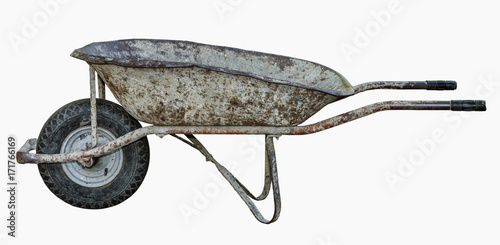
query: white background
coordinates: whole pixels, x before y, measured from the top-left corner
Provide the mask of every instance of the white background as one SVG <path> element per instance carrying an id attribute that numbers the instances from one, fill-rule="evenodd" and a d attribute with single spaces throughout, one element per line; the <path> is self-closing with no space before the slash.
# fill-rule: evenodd
<path id="1" fill-rule="evenodd" d="M 3 1 L 0 5 L 2 87 L 1 91 L 2 137 L 12 134 L 17 136 L 20 143 L 37 136 L 46 119 L 57 109 L 67 103 L 88 96 L 88 68 L 85 62 L 69 57 L 72 51 L 92 42 L 130 38 L 180 39 L 285 55 L 313 61 L 337 70 L 353 84 L 377 80 L 411 80 L 444 79 L 456 80 L 459 85 L 457 91 L 372 91 L 329 105 L 307 122 L 313 122 L 377 101 L 407 99 L 487 99 L 488 111 L 484 113 L 449 113 L 441 111 L 400 111 L 379 113 L 317 134 L 305 136 L 284 136 L 276 143 L 283 207 L 280 219 L 272 225 L 263 225 L 256 221 L 228 184 L 220 185 L 209 176 L 217 174 L 216 169 L 194 150 L 170 137 L 162 139 L 150 135 L 151 160 L 147 178 L 136 194 L 118 206 L 103 210 L 86 210 L 73 207 L 61 201 L 46 188 L 35 166 L 18 166 L 18 237 L 12 240 L 5 235 L 4 221 L 0 221 L 1 242 L 7 244 L 143 244 L 312 244 L 316 245 L 393 244 L 500 244 L 500 218 L 499 103 L 500 86 L 499 5 L 494 1 L 368 0 L 358 1 L 260 1 L 234 0 L 180 1 L 61 1 L 47 10 L 42 5 L 50 0 Z M 261 189 L 263 170 L 262 137 L 230 136 L 199 136 L 220 162 L 236 166 L 237 176 L 256 192 Z M 7 194 L 4 190 L 1 200 L 1 219 L 7 216 Z M 386 178 L 391 173 L 403 181 L 391 186 Z M 340 48 L 349 45 L 357 52 L 347 56 Z M 265 215 L 271 216 L 271 202 L 262 203 Z M 188 207 L 196 209 L 195 214 L 185 215 L 179 210 Z M 384 21 L 376 20 L 381 13 L 391 13 Z M 20 44 L 12 43 L 13 36 L 24 38 Z"/>

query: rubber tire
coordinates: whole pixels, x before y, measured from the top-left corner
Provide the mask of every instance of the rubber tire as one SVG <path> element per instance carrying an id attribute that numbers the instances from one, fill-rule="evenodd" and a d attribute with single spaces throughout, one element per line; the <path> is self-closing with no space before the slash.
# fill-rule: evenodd
<path id="1" fill-rule="evenodd" d="M 78 184 L 71 180 L 63 170 L 61 163 L 46 163 L 38 165 L 40 174 L 47 187 L 59 198 L 65 202 L 74 206 L 87 209 L 102 209 L 116 205 L 126 200 L 136 192 L 145 178 L 149 163 L 149 146 L 148 141 L 145 137 L 122 148 L 123 160 L 121 169 L 117 176 L 108 184 L 98 187 L 86 187 Z M 38 138 L 36 152 L 47 154 L 59 153 L 63 142 L 69 134 L 80 127 L 90 125 L 90 99 L 83 99 L 69 103 L 58 110 L 47 120 L 40 133 Z M 141 128 L 141 124 L 124 110 L 121 106 L 107 100 L 97 99 L 97 126 L 106 129 L 117 137 L 121 136 L 133 130 Z"/>

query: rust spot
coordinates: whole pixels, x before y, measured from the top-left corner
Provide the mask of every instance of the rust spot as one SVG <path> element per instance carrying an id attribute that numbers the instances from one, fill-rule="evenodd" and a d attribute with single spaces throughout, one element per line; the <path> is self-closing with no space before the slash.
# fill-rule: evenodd
<path id="1" fill-rule="evenodd" d="M 284 72 L 285 68 L 293 66 L 294 64 L 292 60 L 286 57 L 280 56 L 267 56 L 267 59 L 272 63 L 278 67 L 279 67 L 282 72 L 283 70 Z"/>
<path id="2" fill-rule="evenodd" d="M 232 99 L 231 97 L 230 104 L 230 105 L 234 106 L 238 106 L 239 107 L 243 106 L 243 104 L 238 98 L 234 97 Z"/>

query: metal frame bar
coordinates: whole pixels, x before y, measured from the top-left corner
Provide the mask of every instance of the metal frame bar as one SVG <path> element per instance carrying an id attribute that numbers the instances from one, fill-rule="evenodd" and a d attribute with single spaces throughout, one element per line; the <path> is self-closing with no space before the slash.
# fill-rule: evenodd
<path id="1" fill-rule="evenodd" d="M 90 102 L 91 108 L 90 106 L 91 112 L 91 144 L 89 148 L 88 146 L 88 149 L 93 148 L 97 146 L 97 119 L 96 98 L 96 77 L 94 68 L 90 65 L 89 64 L 90 85 Z"/>
<path id="2" fill-rule="evenodd" d="M 72 161 L 88 162 L 94 157 L 98 157 L 104 155 L 129 144 L 141 138 L 151 134 L 158 134 L 162 135 L 171 134 L 225 134 L 276 135 L 302 135 L 316 133 L 366 116 L 377 112 L 389 110 L 444 110 L 467 111 L 483 111 L 487 109 L 484 101 L 387 101 L 376 103 L 353 110 L 310 125 L 300 126 L 279 127 L 267 126 L 149 126 L 137 129 L 126 134 L 107 144 L 84 151 L 78 151 L 62 154 L 34 154 L 27 151 L 18 151 L 17 156 L 18 163 L 48 163 Z M 30 139 L 29 142 L 33 142 L 34 139 Z M 27 149 L 35 149 L 27 146 Z"/>
<path id="3" fill-rule="evenodd" d="M 103 99 L 105 99 L 105 84 L 103 79 L 98 75 L 97 77 L 98 79 L 98 83 L 97 81 L 98 87 L 98 98 Z"/>
<path id="4" fill-rule="evenodd" d="M 415 89 L 438 90 L 454 90 L 457 88 L 457 84 L 455 81 L 443 80 L 428 80 L 426 81 L 379 81 L 363 83 L 355 86 L 353 86 L 354 91 L 353 95 L 359 93 L 369 90 L 382 89 Z"/>

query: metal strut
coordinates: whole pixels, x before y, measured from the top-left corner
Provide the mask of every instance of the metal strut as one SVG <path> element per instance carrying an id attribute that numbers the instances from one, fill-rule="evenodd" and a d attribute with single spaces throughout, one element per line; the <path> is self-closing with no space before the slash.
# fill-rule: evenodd
<path id="1" fill-rule="evenodd" d="M 265 160 L 265 181 L 263 189 L 260 195 L 256 197 L 228 170 L 223 165 L 219 164 L 197 138 L 191 134 L 185 134 L 189 141 L 182 138 L 174 134 L 170 134 L 174 137 L 180 140 L 198 150 L 205 156 L 207 161 L 214 163 L 218 170 L 234 189 L 248 207 L 257 220 L 263 223 L 268 224 L 272 223 L 278 219 L 281 211 L 281 200 L 279 186 L 275 152 L 273 140 L 275 136 L 271 135 L 265 135 L 265 142 L 266 153 Z M 273 189 L 274 209 L 274 213 L 271 219 L 269 220 L 264 217 L 251 199 L 258 201 L 264 200 L 269 195 L 271 184 Z"/>
<path id="2" fill-rule="evenodd" d="M 94 68 L 90 65 L 89 64 L 90 84 L 90 90 L 91 120 L 91 146 L 88 148 L 91 149 L 97 146 L 97 120 L 96 99 L 96 81 L 95 72 Z"/>

